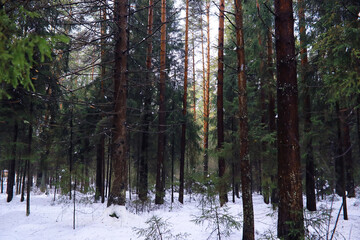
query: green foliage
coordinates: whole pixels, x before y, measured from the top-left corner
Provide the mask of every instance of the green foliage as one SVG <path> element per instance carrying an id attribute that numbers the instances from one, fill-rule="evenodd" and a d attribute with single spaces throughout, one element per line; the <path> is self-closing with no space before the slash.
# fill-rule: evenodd
<path id="1" fill-rule="evenodd" d="M 145 240 L 186 240 L 189 235 L 189 234 L 185 233 L 181 233 L 177 234 L 176 235 L 172 234 L 171 225 L 168 221 L 161 218 L 155 215 L 148 219 L 145 223 L 149 226 L 145 228 L 133 228 L 133 231 L 135 231 L 138 237 L 145 237 Z"/>
<path id="2" fill-rule="evenodd" d="M 206 224 L 206 229 L 209 230 L 209 235 L 207 239 L 211 239 L 212 236 L 216 236 L 216 239 L 221 240 L 222 237 L 229 237 L 234 230 L 240 230 L 241 226 L 240 220 L 240 216 L 234 216 L 229 212 L 229 208 L 225 206 L 221 207 L 219 203 L 216 199 L 214 195 L 206 195 L 209 201 L 205 202 L 205 205 L 202 205 L 201 211 L 201 215 L 194 215 L 192 221 L 198 225 L 202 225 Z"/>
<path id="3" fill-rule="evenodd" d="M 23 26 L 16 24 L 19 22 L 25 22 L 29 19 L 37 20 L 41 17 L 39 13 L 25 10 L 23 6 L 20 6 L 18 11 L 14 11 L 10 16 L 4 9 L 0 9 L 0 72 L 2 73 L 0 76 L 0 83 L 3 82 L 9 84 L 14 88 L 17 88 L 20 84 L 26 89 L 36 90 L 35 89 L 33 81 L 38 78 L 31 76 L 31 71 L 38 72 L 38 69 L 33 69 L 36 65 L 44 62 L 48 59 L 52 59 L 52 46 L 58 42 L 68 42 L 68 38 L 62 35 L 54 36 L 44 36 L 34 33 L 27 33 Z M 0 96 L 4 95 L 5 93 L 4 89 L 1 89 Z"/>
<path id="4" fill-rule="evenodd" d="M 208 239 L 215 235 L 217 239 L 221 239 L 223 237 L 229 237 L 234 229 L 239 230 L 241 227 L 240 220 L 240 216 L 234 216 L 229 213 L 229 208 L 225 206 L 221 207 L 218 198 L 220 181 L 218 175 L 212 174 L 205 178 L 202 174 L 192 174 L 193 182 L 192 189 L 194 193 L 198 198 L 199 206 L 201 210 L 201 215 L 194 215 L 192 221 L 196 223 L 201 225 L 206 224 L 207 228 L 210 232 Z"/>

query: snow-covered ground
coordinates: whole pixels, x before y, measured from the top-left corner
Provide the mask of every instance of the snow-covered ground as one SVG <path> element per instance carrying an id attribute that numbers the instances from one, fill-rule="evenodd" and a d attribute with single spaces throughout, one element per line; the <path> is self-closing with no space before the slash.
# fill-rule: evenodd
<path id="1" fill-rule="evenodd" d="M 63 240 L 70 239 L 82 240 L 117 239 L 121 240 L 140 239 L 145 238 L 137 236 L 135 228 L 144 228 L 148 226 L 145 222 L 154 215 L 169 223 L 166 228 L 174 235 L 181 233 L 188 235 L 181 239 L 198 240 L 204 240 L 208 238 L 212 229 L 207 228 L 207 221 L 202 225 L 195 224 L 192 220 L 201 214 L 201 208 L 198 200 L 186 196 L 184 205 L 177 203 L 171 205 L 168 197 L 165 204 L 159 208 L 150 205 L 151 211 L 140 212 L 136 213 L 136 207 L 133 203 L 128 208 L 112 207 L 107 208 L 106 204 L 92 203 L 91 198 L 83 195 L 77 199 L 81 202 L 76 202 L 75 229 L 73 229 L 73 202 L 62 196 L 54 202 L 52 193 L 48 195 L 32 193 L 31 198 L 31 216 L 25 216 L 26 202 L 20 202 L 20 196 L 15 196 L 12 202 L 6 203 L 6 194 L 0 194 L 0 240 L 44 240 L 49 239 L 54 240 L 59 239 Z M 255 221 L 255 229 L 256 239 L 276 239 L 276 230 L 277 214 L 270 205 L 264 204 L 261 195 L 253 194 Z M 341 213 L 334 238 L 352 240 L 360 239 L 360 199 L 358 194 L 356 198 L 348 199 L 348 212 L 349 220 L 345 221 Z M 321 227 L 316 228 L 317 232 L 323 230 L 322 239 L 327 239 L 324 230 L 329 229 L 330 236 L 341 204 L 341 198 L 335 198 L 332 205 L 331 197 L 327 199 L 318 203 L 318 208 L 328 209 L 332 206 L 331 223 L 327 224 L 329 218 L 319 213 L 315 216 L 321 215 L 325 222 Z M 236 199 L 236 203 L 231 202 L 227 204 L 229 214 L 241 220 L 242 208 L 241 199 Z M 228 239 L 241 239 L 242 229 L 234 230 Z M 108 216 L 115 212 L 120 218 Z M 315 226 L 317 217 L 313 216 L 314 220 L 311 225 Z M 216 239 L 215 233 L 210 239 Z"/>

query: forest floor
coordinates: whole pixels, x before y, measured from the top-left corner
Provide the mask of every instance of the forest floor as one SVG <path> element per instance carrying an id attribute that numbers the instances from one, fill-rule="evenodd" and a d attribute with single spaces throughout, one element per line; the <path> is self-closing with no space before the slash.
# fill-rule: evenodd
<path id="1" fill-rule="evenodd" d="M 186 195 L 185 204 L 173 203 L 167 198 L 165 204 L 160 207 L 151 204 L 146 207 L 146 211 L 140 211 L 140 206 L 133 202 L 127 206 L 127 210 L 121 207 L 106 207 L 106 204 L 94 203 L 91 196 L 78 194 L 76 198 L 75 229 L 73 229 L 73 217 L 74 203 L 66 197 L 57 195 L 55 202 L 53 194 L 45 194 L 34 191 L 31 196 L 31 216 L 25 216 L 26 201 L 21 203 L 19 195 L 15 196 L 12 202 L 6 203 L 6 194 L 0 194 L 0 240 L 7 240 L 51 240 L 74 240 L 114 240 L 146 239 L 136 234 L 139 229 L 146 229 L 150 224 L 145 222 L 156 215 L 159 223 L 166 223 L 163 227 L 163 240 L 178 239 L 197 240 L 216 239 L 216 231 L 208 238 L 214 229 L 215 217 L 209 216 L 204 220 L 203 224 L 197 224 L 192 220 L 203 216 L 199 197 Z M 307 210 L 305 214 L 307 229 L 318 236 L 310 239 L 330 239 L 342 201 L 341 198 L 328 196 L 325 200 L 318 202 L 318 211 L 311 215 Z M 255 221 L 255 229 L 256 239 L 276 239 L 277 212 L 271 206 L 264 203 L 261 195 L 253 194 Z M 360 239 L 360 192 L 358 188 L 356 198 L 348 199 L 347 203 L 349 220 L 345 221 L 341 212 L 333 239 L 340 239 L 353 240 Z M 208 215 L 218 211 L 218 216 L 229 216 L 241 223 L 242 206 L 241 199 L 236 199 L 236 203 L 229 202 L 225 208 L 211 207 L 207 203 L 203 209 L 211 209 Z M 228 238 L 223 235 L 221 239 L 241 239 L 242 228 L 232 230 Z M 220 226 L 220 230 L 230 229 L 229 223 L 223 223 L 228 226 Z M 110 217 L 114 212 L 118 217 Z M 135 199 L 135 193 L 131 198 Z M 176 234 L 182 234 L 176 238 Z M 331 213 L 331 218 L 327 213 Z"/>

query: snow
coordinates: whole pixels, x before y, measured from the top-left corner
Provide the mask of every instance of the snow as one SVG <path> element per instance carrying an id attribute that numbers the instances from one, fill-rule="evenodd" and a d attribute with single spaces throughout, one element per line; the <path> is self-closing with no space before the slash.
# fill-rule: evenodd
<path id="1" fill-rule="evenodd" d="M 92 196 L 77 193 L 75 228 L 73 230 L 73 202 L 66 197 L 57 195 L 57 199 L 54 203 L 52 194 L 35 193 L 31 194 L 31 216 L 25 216 L 26 201 L 21 203 L 19 195 L 15 196 L 12 202 L 6 203 L 6 194 L 0 194 L 0 240 L 9 240 L 23 239 L 30 240 L 63 239 L 89 240 L 102 239 L 106 240 L 115 239 L 125 240 L 134 239 L 144 239 L 144 237 L 138 237 L 134 228 L 144 228 L 148 226 L 145 222 L 153 216 L 157 216 L 169 223 L 168 227 L 173 235 L 181 233 L 189 234 L 185 239 L 194 240 L 208 239 L 211 229 L 207 229 L 207 224 L 197 225 L 192 221 L 195 217 L 201 215 L 201 208 L 198 200 L 193 196 L 186 195 L 184 206 L 177 202 L 171 204 L 167 195 L 166 202 L 163 206 L 149 205 L 146 211 L 136 213 L 136 203 L 131 203 L 127 208 L 119 206 L 111 206 L 107 209 L 106 204 L 93 203 Z M 253 194 L 255 221 L 255 229 L 256 239 L 266 239 L 271 236 L 276 239 L 277 212 L 271 206 L 264 203 L 261 195 Z M 341 212 L 334 239 L 360 239 L 360 199 L 358 193 L 356 198 L 347 199 L 348 213 L 349 220 L 345 221 Z M 342 201 L 340 197 L 335 197 L 332 205 L 331 220 L 329 227 L 326 219 L 323 229 L 329 228 L 329 239 Z M 229 202 L 227 206 L 231 215 L 242 220 L 242 206 L 241 199 L 236 199 L 236 203 Z M 332 197 L 328 196 L 326 200 L 318 202 L 318 209 L 331 209 Z M 241 239 L 242 230 L 234 230 L 228 239 Z M 119 218 L 109 217 L 114 213 Z M 133 200 L 137 197 L 132 194 Z M 216 239 L 215 235 L 210 239 Z M 323 239 L 327 239 L 324 234 Z"/>

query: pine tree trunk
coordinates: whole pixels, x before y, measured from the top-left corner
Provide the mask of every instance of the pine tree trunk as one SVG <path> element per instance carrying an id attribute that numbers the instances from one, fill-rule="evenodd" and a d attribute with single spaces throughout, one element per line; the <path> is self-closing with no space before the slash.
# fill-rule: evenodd
<path id="1" fill-rule="evenodd" d="M 115 58 L 114 81 L 114 109 L 113 124 L 112 147 L 112 173 L 113 175 L 110 192 L 107 205 L 125 205 L 126 201 L 127 179 L 127 159 L 126 152 L 127 148 L 126 135 L 126 112 L 127 78 L 127 17 L 128 15 L 127 0 L 116 0 L 114 3 L 114 14 L 116 26 L 115 39 Z"/>
<path id="2" fill-rule="evenodd" d="M 267 57 L 268 79 L 268 96 L 269 100 L 268 109 L 268 116 L 269 132 L 272 133 L 276 131 L 275 108 L 274 85 L 275 87 L 273 68 L 273 52 L 272 33 L 270 27 L 267 31 Z M 273 186 L 275 186 L 271 188 L 271 203 L 274 205 L 278 204 L 279 200 L 278 195 L 277 180 L 276 182 L 277 176 L 277 162 L 275 157 L 272 157 L 268 160 L 270 161 L 269 165 L 274 167 L 271 170 L 275 171 L 275 173 L 271 172 L 270 175 L 270 180 Z"/>
<path id="3" fill-rule="evenodd" d="M 340 112 L 340 116 L 342 135 L 342 153 L 344 161 L 345 178 L 346 186 L 345 188 L 347 192 L 347 197 L 352 198 L 350 197 L 355 197 L 354 177 L 352 176 L 354 175 L 353 170 L 354 169 L 352 157 L 352 146 L 350 136 L 350 132 L 349 125 L 347 121 L 348 116 L 349 112 L 348 109 L 341 109 Z"/>
<path id="4" fill-rule="evenodd" d="M 225 2 L 224 0 L 220 0 L 219 5 L 220 10 L 219 17 L 219 26 L 218 49 L 218 66 L 217 99 L 217 135 L 218 141 L 217 145 L 217 149 L 220 153 L 223 148 L 224 139 L 223 108 L 223 85 L 224 63 L 224 20 Z M 218 168 L 220 181 L 219 190 L 220 205 L 223 206 L 227 201 L 227 192 L 225 179 L 225 175 L 226 165 L 225 160 L 222 156 L 218 156 Z"/>
<path id="5" fill-rule="evenodd" d="M 161 34 L 160 57 L 160 70 L 159 93 L 159 114 L 158 141 L 157 164 L 156 187 L 156 191 L 155 204 L 164 204 L 165 188 L 163 178 L 164 173 L 165 169 L 164 170 L 165 147 L 166 116 L 165 95 L 165 90 L 166 68 L 166 0 L 161 0 Z"/>
<path id="6" fill-rule="evenodd" d="M 263 44 L 262 37 L 260 33 L 258 33 L 258 41 L 260 49 L 260 55 L 259 53 L 260 61 L 259 71 L 260 77 L 260 98 L 261 118 L 261 122 L 263 128 L 267 125 L 266 118 L 266 96 L 265 77 L 264 70 L 265 64 L 263 54 Z M 269 188 L 267 179 L 268 177 L 263 168 L 265 164 L 265 154 L 267 150 L 267 144 L 264 140 L 261 143 L 261 152 L 259 158 L 259 162 L 258 166 L 259 172 L 259 192 L 263 195 L 264 201 L 267 205 L 269 202 Z"/>
<path id="7" fill-rule="evenodd" d="M 70 135 L 69 144 L 70 144 L 68 152 L 69 162 L 69 198 L 71 201 L 72 197 L 72 185 L 73 159 L 73 147 L 74 149 L 73 142 L 73 106 L 71 106 L 70 120 L 69 124 L 70 130 Z M 44 177 L 43 175 L 43 177 L 42 180 Z M 42 184 L 43 186 L 43 183 Z"/>
<path id="8" fill-rule="evenodd" d="M 32 137 L 33 131 L 32 122 L 31 120 L 29 125 L 28 140 L 28 151 L 27 168 L 27 183 L 26 187 L 27 189 L 26 208 L 26 216 L 29 216 L 30 214 L 30 193 L 32 182 L 31 164 L 32 150 Z M 33 104 L 31 100 L 30 107 L 30 117 L 32 117 L 33 109 Z"/>
<path id="9" fill-rule="evenodd" d="M 342 196 L 343 204 L 343 214 L 344 220 L 348 220 L 347 211 L 346 190 L 346 186 L 345 165 L 344 142 L 344 126 L 343 122 L 345 121 L 345 116 L 344 111 L 343 111 L 339 109 L 339 105 L 340 104 L 336 103 L 336 112 L 338 117 L 337 121 L 338 133 L 338 142 L 336 154 L 335 159 L 335 166 L 336 188 L 336 193 L 341 196 Z"/>
<path id="10" fill-rule="evenodd" d="M 299 9 L 298 16 L 299 14 L 300 36 L 301 70 L 301 81 L 304 86 L 304 114 L 305 118 L 304 123 L 304 130 L 305 142 L 306 150 L 305 148 L 306 170 L 306 206 L 309 211 L 316 211 L 316 206 L 315 183 L 315 172 L 313 152 L 311 133 L 311 103 L 309 89 L 308 66 L 308 62 L 306 42 L 305 14 L 304 4 L 303 0 L 298 0 Z"/>
<path id="11" fill-rule="evenodd" d="M 295 240 L 304 238 L 303 207 L 300 156 L 298 121 L 298 97 L 295 50 L 294 27 L 292 0 L 275 0 L 275 24 L 276 46 L 277 68 L 277 91 L 278 113 L 278 176 L 279 198 L 278 223 L 278 237 L 286 240 L 290 239 Z"/>
<path id="12" fill-rule="evenodd" d="M 25 193 L 26 182 L 25 178 L 26 180 L 26 175 L 28 162 L 26 159 L 23 173 L 22 182 L 21 193 L 20 202 L 23 202 L 25 199 L 24 195 Z"/>
<path id="13" fill-rule="evenodd" d="M 101 126 L 99 141 L 96 146 L 97 147 L 96 168 L 96 183 L 95 200 L 97 201 L 101 198 L 101 202 L 104 203 L 105 197 L 104 193 L 105 165 L 105 135 L 104 130 Z M 101 74 L 100 79 L 101 77 L 100 99 L 101 103 L 104 99 L 104 82 L 106 70 L 105 65 L 105 44 L 106 24 L 105 26 L 106 18 L 106 0 L 104 6 L 100 10 L 100 14 L 102 19 L 101 26 L 101 65 Z M 101 113 L 101 118 L 103 118 L 105 114 Z"/>
<path id="14" fill-rule="evenodd" d="M 187 81 L 188 75 L 188 37 L 189 25 L 188 27 L 189 21 L 188 22 L 189 14 L 189 0 L 186 0 L 186 7 L 185 28 L 185 60 L 184 79 L 184 83 L 183 104 L 183 108 L 182 112 L 183 116 L 182 130 L 181 139 L 181 145 L 180 166 L 180 176 L 179 197 L 179 202 L 183 204 L 184 192 L 184 177 L 185 159 L 186 137 L 186 124 L 187 102 L 187 87 L 188 79 Z"/>
<path id="15" fill-rule="evenodd" d="M 1 170 L 1 193 L 3 193 L 4 181 L 4 170 Z"/>
<path id="16" fill-rule="evenodd" d="M 204 169 L 204 176 L 206 177 L 208 174 L 208 147 L 209 117 L 209 94 L 210 72 L 210 0 L 207 0 L 206 5 L 207 29 L 207 68 L 206 75 L 205 94 L 204 115 L 204 161 L 203 165 Z"/>
<path id="17" fill-rule="evenodd" d="M 149 142 L 148 144 L 149 136 L 149 124 L 151 116 L 151 112 L 150 108 L 151 102 L 151 91 L 150 93 L 151 80 L 150 75 L 152 71 L 152 38 L 150 37 L 147 40 L 146 70 L 145 85 L 144 114 L 143 122 L 141 152 L 140 156 L 139 171 L 139 198 L 142 202 L 147 200 L 148 186 L 148 150 Z M 151 37 L 153 26 L 153 0 L 149 0 L 148 18 L 147 35 Z"/>
<path id="18" fill-rule="evenodd" d="M 335 188 L 336 192 L 339 196 L 343 196 L 344 195 L 345 187 L 344 189 L 345 183 L 345 177 L 343 155 L 343 149 L 342 145 L 343 143 L 342 139 L 341 122 L 341 116 L 340 112 L 339 105 L 340 104 L 336 103 L 336 113 L 338 117 L 337 120 L 337 127 L 338 133 L 337 146 L 335 160 L 335 178 L 336 184 Z"/>
<path id="19" fill-rule="evenodd" d="M 247 99 L 245 67 L 245 51 L 244 47 L 243 24 L 242 5 L 240 0 L 234 0 L 236 28 L 236 48 L 238 65 L 237 66 L 238 93 L 239 107 L 239 120 L 240 158 L 239 156 L 241 175 L 242 190 L 243 210 L 243 240 L 250 240 L 254 239 L 254 218 L 251 183 L 251 169 L 249 152 L 248 147 L 248 126 Z"/>
<path id="20" fill-rule="evenodd" d="M 20 194 L 21 184 L 22 177 L 23 173 L 23 169 L 22 167 L 18 167 L 17 171 L 16 172 L 16 180 L 15 195 L 16 195 Z M 21 159 L 21 154 L 19 154 L 19 159 Z M 20 161 L 17 162 L 19 163 L 15 165 L 20 165 Z"/>
<path id="21" fill-rule="evenodd" d="M 193 78 L 193 83 L 192 81 L 193 87 L 193 106 L 194 122 L 196 122 L 196 75 L 195 58 L 195 37 L 193 33 L 192 35 L 192 47 L 193 45 L 192 52 L 192 60 Z M 203 62 L 203 69 L 205 68 L 204 63 L 204 59 Z M 203 74 L 205 74 L 205 70 L 203 70 Z M 203 78 L 205 78 L 205 75 L 203 75 Z M 202 44 L 203 45 L 203 41 Z M 203 48 L 203 46 L 201 47 Z"/>
<path id="22" fill-rule="evenodd" d="M 7 194 L 8 194 L 7 198 L 7 202 L 8 202 L 12 201 L 13 197 L 13 193 L 15 181 L 15 168 L 17 144 L 18 132 L 18 124 L 16 120 L 15 119 L 14 128 L 14 135 L 13 140 L 12 153 L 9 168 L 8 174 L 7 189 Z"/>
<path id="23" fill-rule="evenodd" d="M 104 190 L 103 187 L 103 177 L 104 179 L 103 172 L 103 164 L 105 160 L 105 135 L 102 133 L 100 133 L 99 141 L 96 146 L 97 155 L 96 156 L 96 183 L 95 200 L 98 201 L 103 195 Z"/>

